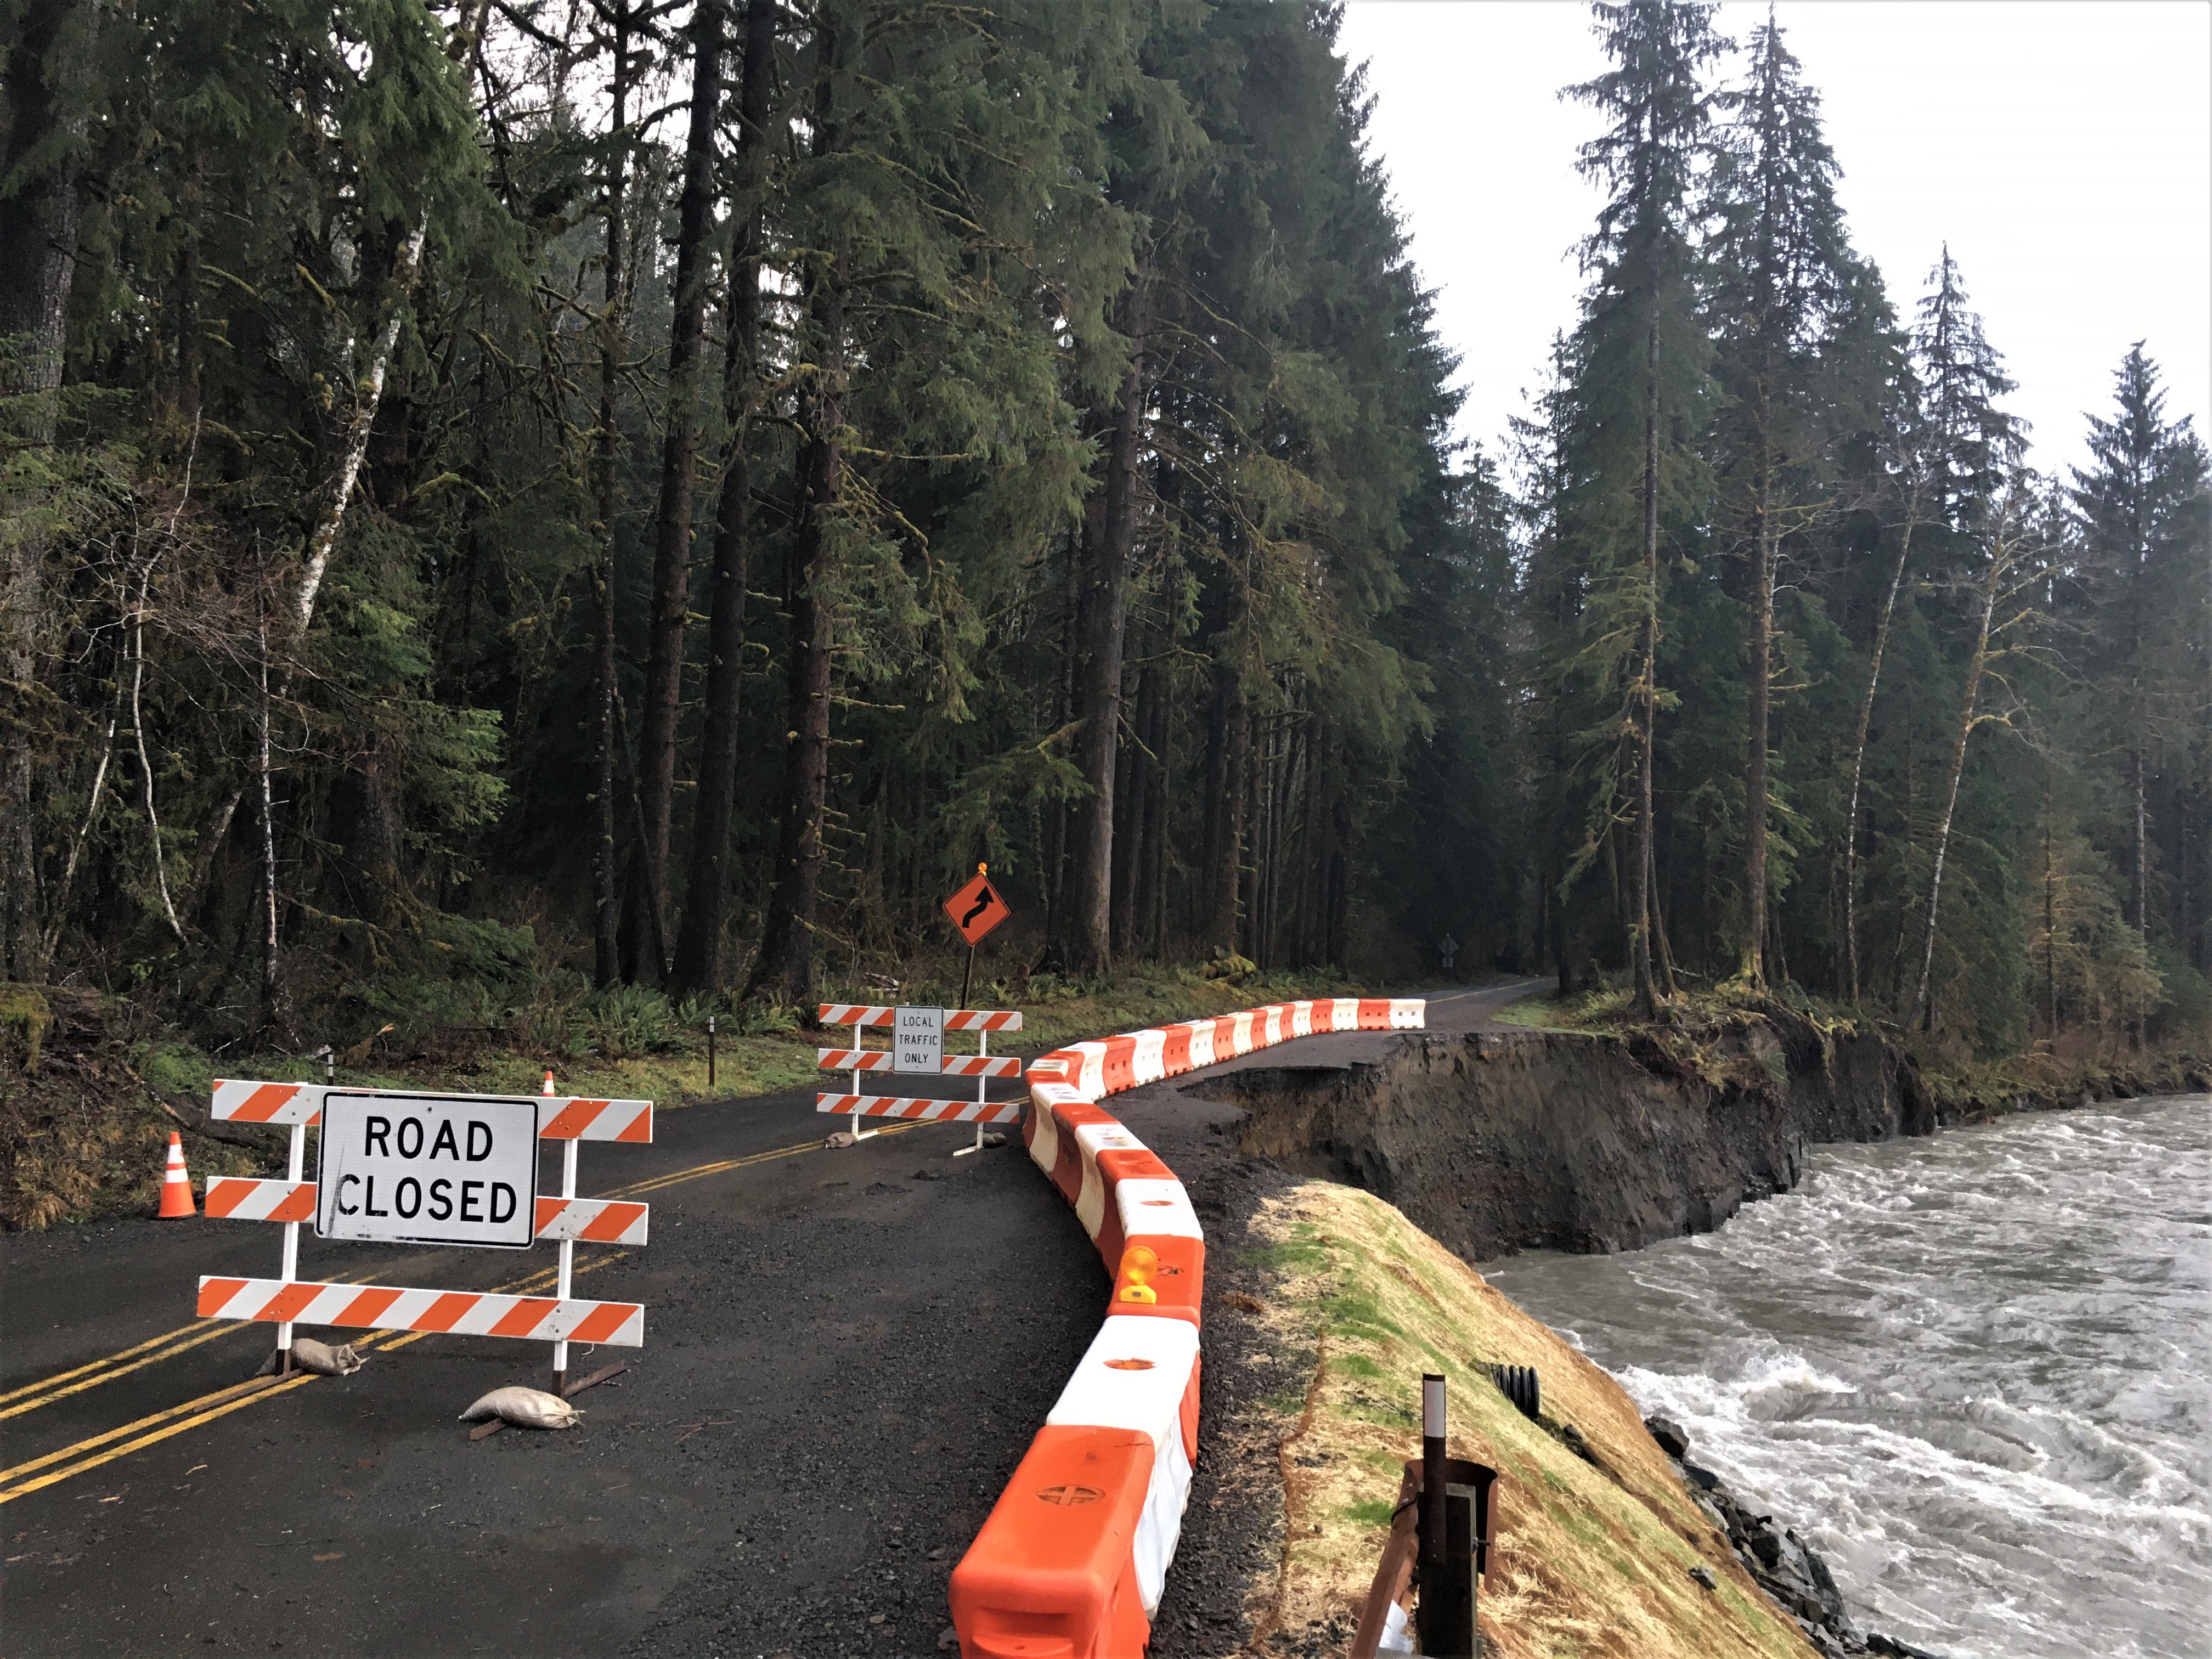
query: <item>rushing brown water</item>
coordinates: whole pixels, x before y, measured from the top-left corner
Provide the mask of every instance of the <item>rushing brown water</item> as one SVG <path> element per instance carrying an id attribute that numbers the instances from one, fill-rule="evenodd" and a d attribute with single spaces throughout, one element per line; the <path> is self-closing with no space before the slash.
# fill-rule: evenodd
<path id="1" fill-rule="evenodd" d="M 2194 1095 L 2023 1116 L 1925 1139 L 1821 1147 L 1797 1191 L 1749 1206 L 1717 1232 L 1614 1256 L 1523 1255 L 1492 1264 L 1486 1276 L 1612 1370 L 1645 1409 L 1674 1418 L 1691 1434 L 1692 1456 L 1804 1534 L 1827 1559 L 1859 1622 L 1960 1659 L 2204 1659 L 2212 1653 L 2212 1097 Z"/>

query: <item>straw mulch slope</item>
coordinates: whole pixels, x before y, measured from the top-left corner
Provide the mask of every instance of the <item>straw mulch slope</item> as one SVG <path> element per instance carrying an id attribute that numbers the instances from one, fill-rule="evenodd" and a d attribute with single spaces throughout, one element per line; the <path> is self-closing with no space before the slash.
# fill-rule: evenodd
<path id="1" fill-rule="evenodd" d="M 1419 1378 L 1426 1370 L 1448 1377 L 1452 1452 L 1500 1471 L 1498 1545 L 1480 1597 L 1486 1652 L 1506 1659 L 1810 1659 L 1802 1635 L 1754 1584 L 1695 1505 L 1620 1387 L 1553 1330 L 1528 1316 L 1387 1203 L 1352 1188 L 1308 1181 L 1261 1203 L 1247 1235 L 1269 1278 L 1260 1318 L 1279 1351 L 1303 1353 L 1304 1398 L 1280 1397 L 1285 1553 L 1275 1581 L 1255 1588 L 1255 1625 L 1261 1632 L 1348 1632 L 1374 1575 L 1405 1459 L 1419 1455 Z M 1526 1419 L 1488 1381 L 1487 1362 L 1534 1365 L 1541 1376 L 1544 1424 Z M 1595 1461 L 1580 1456 L 1557 1430 L 1566 1423 L 1582 1432 Z M 1718 1586 L 1709 1592 L 1688 1575 L 1703 1564 Z"/>

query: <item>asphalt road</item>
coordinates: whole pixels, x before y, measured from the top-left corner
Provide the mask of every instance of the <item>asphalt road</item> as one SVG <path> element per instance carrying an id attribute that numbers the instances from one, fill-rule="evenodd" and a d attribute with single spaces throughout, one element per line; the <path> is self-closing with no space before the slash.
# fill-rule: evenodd
<path id="1" fill-rule="evenodd" d="M 360 1372 L 210 1400 L 252 1375 L 270 1346 L 270 1330 L 191 1317 L 200 1273 L 275 1276 L 282 1232 L 266 1223 L 131 1221 L 0 1239 L 6 1344 L 0 1350 L 0 1590 L 9 1656 L 229 1651 L 382 1656 L 935 1654 L 946 1625 L 945 1582 L 1098 1325 L 1109 1281 L 1080 1227 L 1015 1145 L 956 1158 L 971 1128 L 925 1124 L 826 1152 L 811 1091 L 662 1112 L 651 1147 L 584 1143 L 580 1191 L 603 1195 L 649 1185 L 653 1243 L 635 1250 L 579 1247 L 577 1295 L 645 1303 L 647 1347 L 572 1353 L 571 1376 L 623 1359 L 630 1372 L 576 1397 L 586 1426 L 566 1433 L 501 1432 L 472 1443 L 457 1414 L 491 1387 L 549 1381 L 546 1344 L 438 1336 L 383 1337 Z M 301 1275 L 480 1290 L 550 1273 L 555 1255 L 324 1243 L 305 1229 Z M 1125 1097 L 1130 1121 L 1178 1167 L 1226 1152 L 1204 1127 L 1227 1110 L 1160 1085 Z M 1387 1035 L 1305 1038 L 1275 1063 L 1350 1064 Z M 1521 987 L 1434 998 L 1437 1029 L 1476 1022 Z"/>

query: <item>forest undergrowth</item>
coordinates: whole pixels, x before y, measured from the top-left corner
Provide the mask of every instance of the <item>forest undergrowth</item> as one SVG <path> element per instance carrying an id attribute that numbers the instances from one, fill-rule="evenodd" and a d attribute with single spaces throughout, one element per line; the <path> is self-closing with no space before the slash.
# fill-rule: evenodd
<path id="1" fill-rule="evenodd" d="M 274 1175 L 284 1161 L 283 1133 L 207 1121 L 210 1086 L 216 1076 L 312 1082 L 325 1077 L 321 1034 L 306 1031 L 292 1048 L 213 1051 L 134 1000 L 80 990 L 8 986 L 0 1000 L 0 1230 L 36 1230 L 117 1215 L 153 1213 L 168 1133 L 183 1132 L 196 1193 L 208 1175 Z M 811 1028 L 798 1009 L 694 998 L 678 1002 L 643 987 L 592 989 L 580 975 L 552 974 L 509 984 L 393 984 L 377 990 L 391 1017 L 364 1036 L 335 1033 L 335 1080 L 347 1086 L 536 1095 L 550 1070 L 560 1094 L 653 1099 L 663 1109 L 814 1086 L 817 1042 L 838 1042 L 850 1028 Z M 1358 994 L 1367 988 L 1333 972 L 1260 972 L 1243 958 L 1224 957 L 1195 966 L 1146 965 L 1086 981 L 1023 973 L 976 983 L 970 1005 L 1022 1011 L 1024 1030 L 994 1050 L 1030 1054 L 1085 1037 L 1304 997 Z M 959 1000 L 961 960 L 950 956 L 896 963 L 896 971 L 824 989 L 825 1000 L 951 1006 Z M 714 1086 L 708 1086 L 708 1017 L 716 1017 Z"/>

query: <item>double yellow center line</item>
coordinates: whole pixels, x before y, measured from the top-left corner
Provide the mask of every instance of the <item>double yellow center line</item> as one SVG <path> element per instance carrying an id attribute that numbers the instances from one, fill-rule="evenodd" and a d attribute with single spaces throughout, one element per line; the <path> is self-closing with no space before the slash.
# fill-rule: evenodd
<path id="1" fill-rule="evenodd" d="M 302 1371 L 291 1376 L 252 1380 L 156 1413 L 9 1468 L 0 1469 L 0 1504 L 6 1503 L 137 1451 L 264 1399 L 316 1380 L 318 1373 Z M 356 1352 L 389 1352 L 434 1333 L 379 1331 L 353 1343 Z M 550 1267 L 495 1287 L 495 1292 L 525 1294 L 548 1287 L 558 1272 Z M 625 1257 L 629 1251 L 616 1251 L 574 1267 L 580 1276 Z M 226 1329 L 243 1328 L 225 1321 Z"/>

